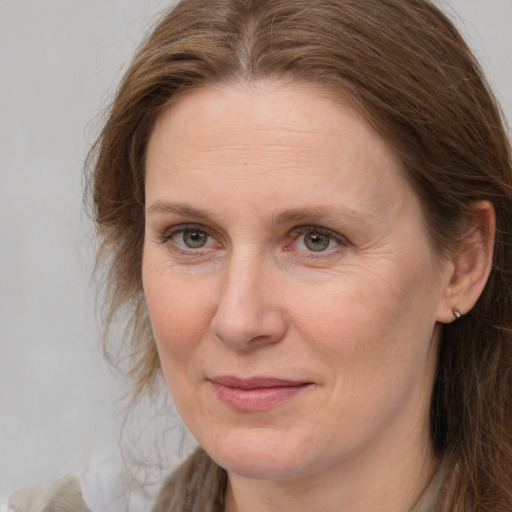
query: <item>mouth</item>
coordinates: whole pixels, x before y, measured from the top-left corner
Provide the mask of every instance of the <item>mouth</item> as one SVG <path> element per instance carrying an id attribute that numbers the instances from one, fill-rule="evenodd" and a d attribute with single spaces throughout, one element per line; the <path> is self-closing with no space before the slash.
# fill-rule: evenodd
<path id="1" fill-rule="evenodd" d="M 218 397 L 224 404 L 231 408 L 241 412 L 254 412 L 267 410 L 272 408 L 285 401 L 287 401 L 311 386 L 312 382 L 307 382 L 264 377 L 257 377 L 245 379 L 232 376 L 223 376 L 209 379 Z"/>

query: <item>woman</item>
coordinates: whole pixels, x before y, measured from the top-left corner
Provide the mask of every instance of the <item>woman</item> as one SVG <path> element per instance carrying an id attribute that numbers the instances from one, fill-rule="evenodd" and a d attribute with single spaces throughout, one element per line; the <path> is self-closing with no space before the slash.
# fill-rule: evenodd
<path id="1" fill-rule="evenodd" d="M 512 354 L 511 238 L 512 172 L 510 148 L 497 107 L 468 48 L 446 17 L 427 0 L 184 0 L 164 18 L 142 46 L 124 78 L 92 158 L 91 184 L 95 217 L 102 240 L 101 259 L 107 258 L 110 319 L 122 308 L 132 308 L 132 371 L 136 397 L 152 387 L 161 373 L 183 419 L 201 448 L 164 483 L 153 510 L 247 512 L 281 510 L 506 511 L 512 508 L 511 358 Z M 62 492 L 53 490 L 56 502 L 62 505 Z"/>

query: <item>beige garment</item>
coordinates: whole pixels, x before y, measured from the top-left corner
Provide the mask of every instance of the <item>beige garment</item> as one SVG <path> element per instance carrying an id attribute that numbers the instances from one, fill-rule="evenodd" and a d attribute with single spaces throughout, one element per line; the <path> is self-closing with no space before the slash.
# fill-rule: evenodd
<path id="1" fill-rule="evenodd" d="M 223 512 L 224 504 L 224 496 L 227 480 L 226 472 L 211 460 L 202 449 L 198 449 L 165 481 L 152 508 L 152 512 Z M 82 497 L 79 481 L 76 477 L 66 477 L 50 486 L 36 485 L 19 491 L 12 496 L 9 505 L 14 512 L 90 512 Z M 411 512 L 441 512 L 441 497 L 443 484 L 446 480 L 448 472 L 446 463 L 441 465 Z"/>
<path id="2" fill-rule="evenodd" d="M 50 485 L 36 485 L 28 487 L 17 492 L 12 495 L 9 502 L 9 511 L 18 512 L 90 512 L 82 498 L 80 483 L 75 476 L 68 476 Z"/>

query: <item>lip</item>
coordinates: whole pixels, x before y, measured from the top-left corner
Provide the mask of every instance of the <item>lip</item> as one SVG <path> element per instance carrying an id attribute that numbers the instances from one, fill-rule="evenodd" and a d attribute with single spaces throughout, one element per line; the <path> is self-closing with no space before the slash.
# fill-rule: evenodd
<path id="1" fill-rule="evenodd" d="M 209 379 L 217 395 L 221 401 L 230 407 L 238 411 L 247 412 L 254 412 L 268 410 L 293 397 L 313 384 L 310 382 L 287 380 L 278 378 L 266 377 L 255 377 L 245 379 L 233 376 L 222 376 Z"/>

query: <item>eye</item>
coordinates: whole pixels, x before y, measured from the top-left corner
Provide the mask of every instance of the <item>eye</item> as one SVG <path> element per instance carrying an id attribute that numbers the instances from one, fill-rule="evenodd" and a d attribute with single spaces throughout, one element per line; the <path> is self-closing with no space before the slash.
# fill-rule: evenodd
<path id="1" fill-rule="evenodd" d="M 183 225 L 181 226 L 174 226 L 165 231 L 162 237 L 162 243 L 172 243 L 177 249 L 186 250 L 195 250 L 207 248 L 215 245 L 215 241 L 211 235 L 205 230 L 195 226 L 188 227 Z"/>
<path id="2" fill-rule="evenodd" d="M 309 232 L 301 237 L 301 242 L 303 246 L 310 250 L 314 252 L 320 252 L 325 251 L 339 244 L 330 237 L 330 236 L 323 233 L 317 232 Z"/>
<path id="3" fill-rule="evenodd" d="M 328 252 L 342 245 L 347 245 L 347 243 L 342 236 L 328 229 L 311 226 L 302 226 L 294 229 L 293 235 L 295 235 L 295 247 L 304 251 L 316 253 Z"/>
<path id="4" fill-rule="evenodd" d="M 187 229 L 175 234 L 173 238 L 178 238 L 178 240 L 174 240 L 178 243 L 182 242 L 186 247 L 193 249 L 201 248 L 207 245 L 209 236 L 205 231 Z"/>

